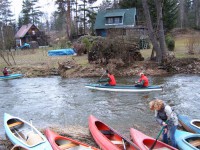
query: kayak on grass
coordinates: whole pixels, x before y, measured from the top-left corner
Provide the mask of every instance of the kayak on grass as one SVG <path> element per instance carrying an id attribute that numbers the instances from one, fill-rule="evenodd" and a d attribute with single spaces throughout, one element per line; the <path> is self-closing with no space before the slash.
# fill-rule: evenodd
<path id="1" fill-rule="evenodd" d="M 199 150 L 200 148 L 200 134 L 195 134 L 184 131 L 179 130 L 177 129 L 175 133 L 175 139 L 177 143 L 179 149 L 182 150 Z"/>
<path id="2" fill-rule="evenodd" d="M 136 87 L 133 85 L 119 85 L 113 86 L 98 84 L 88 84 L 84 86 L 87 88 L 96 90 L 109 91 L 124 92 L 145 92 L 158 91 L 162 91 L 163 89 L 163 87 L 162 86 L 154 85 L 143 88 L 144 87 Z"/>
<path id="3" fill-rule="evenodd" d="M 190 132 L 195 133 L 199 133 L 200 135 L 200 119 L 192 119 L 189 117 L 185 115 L 178 115 L 178 119 L 180 124 L 182 125 L 184 129 Z"/>
<path id="4" fill-rule="evenodd" d="M 13 144 L 14 145 L 18 145 L 24 148 L 31 150 L 52 150 L 52 148 L 50 144 L 43 134 L 36 129 L 33 125 L 21 119 L 22 118 L 12 116 L 6 113 L 4 113 L 4 126 L 6 134 L 9 139 Z"/>
<path id="5" fill-rule="evenodd" d="M 11 74 L 7 76 L 0 76 L 0 80 L 6 80 L 19 78 L 23 77 L 23 74 Z"/>
<path id="6" fill-rule="evenodd" d="M 130 134 L 133 141 L 140 149 L 141 150 L 149 150 L 152 146 L 156 140 L 156 139 L 150 137 L 137 130 L 133 128 L 130 129 Z M 177 149 L 160 141 L 158 139 L 153 149 L 166 150 L 177 150 Z"/>
<path id="7" fill-rule="evenodd" d="M 86 144 L 70 138 L 59 135 L 58 134 L 54 132 L 49 129 L 46 129 L 45 132 L 45 134 L 53 149 L 56 150 L 74 149 L 81 150 L 97 150 L 99 149 L 90 146 Z"/>
<path id="8" fill-rule="evenodd" d="M 127 139 L 115 130 L 110 127 L 101 121 L 96 118 L 92 115 L 90 115 L 89 120 L 89 129 L 94 139 L 101 149 L 104 150 L 139 150 L 139 148 L 133 143 L 129 140 Z"/>

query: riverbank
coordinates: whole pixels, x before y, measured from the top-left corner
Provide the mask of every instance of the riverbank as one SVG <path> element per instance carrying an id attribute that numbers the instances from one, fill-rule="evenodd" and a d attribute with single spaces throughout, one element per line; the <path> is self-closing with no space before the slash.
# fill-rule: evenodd
<path id="1" fill-rule="evenodd" d="M 98 77 L 102 75 L 105 71 L 106 69 L 111 68 L 112 71 L 115 76 L 121 77 L 138 75 L 138 73 L 142 71 L 146 74 L 150 76 L 166 75 L 177 74 L 200 74 L 200 59 L 196 58 L 190 58 L 174 59 L 164 66 L 164 67 L 159 65 L 159 64 L 154 61 L 144 60 L 146 61 L 140 61 L 134 62 L 134 63 L 127 66 L 119 66 L 113 63 L 109 64 L 106 66 L 102 66 L 98 64 L 89 64 L 85 65 L 81 64 L 77 61 L 75 57 L 73 57 L 73 59 L 61 62 L 57 62 L 59 63 L 57 67 L 53 66 L 54 65 L 40 64 L 31 65 L 14 66 L 9 69 L 14 73 L 21 73 L 25 75 L 25 77 L 39 77 L 56 75 L 61 76 L 65 78 L 89 77 Z"/>

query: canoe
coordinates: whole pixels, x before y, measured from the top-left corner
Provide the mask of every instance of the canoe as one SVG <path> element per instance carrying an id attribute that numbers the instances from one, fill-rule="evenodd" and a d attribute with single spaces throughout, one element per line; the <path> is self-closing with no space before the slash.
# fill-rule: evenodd
<path id="1" fill-rule="evenodd" d="M 11 74 L 7 76 L 0 76 L 0 80 L 6 80 L 19 78 L 23 77 L 23 74 Z"/>
<path id="2" fill-rule="evenodd" d="M 73 149 L 71 148 L 78 150 L 97 150 L 99 149 L 90 146 L 86 144 L 73 139 L 67 137 L 61 136 L 54 132 L 49 129 L 46 129 L 45 132 L 45 134 L 53 149 L 54 150 L 58 150 Z"/>
<path id="3" fill-rule="evenodd" d="M 17 145 L 16 145 L 10 150 L 29 150 L 21 146 Z"/>
<path id="4" fill-rule="evenodd" d="M 146 88 L 137 87 L 130 85 L 119 85 L 113 86 L 98 84 L 88 84 L 84 86 L 87 88 L 97 90 L 108 91 L 123 92 L 145 92 L 158 91 L 162 91 L 163 89 L 163 87 L 161 86 L 154 85 L 146 87 Z"/>
<path id="5" fill-rule="evenodd" d="M 99 145 L 100 149 L 105 150 L 125 150 L 123 149 L 130 150 L 139 150 L 139 148 L 133 143 L 129 140 L 127 139 L 115 130 L 110 127 L 96 118 L 92 115 L 90 115 L 89 118 L 89 129 L 94 139 L 98 145 Z"/>
<path id="6" fill-rule="evenodd" d="M 190 132 L 195 133 L 199 133 L 200 135 L 200 119 L 192 119 L 189 117 L 185 115 L 178 115 L 178 119 L 180 124 L 182 125 L 184 129 Z"/>
<path id="7" fill-rule="evenodd" d="M 29 150 L 52 150 L 52 148 L 50 144 L 43 134 L 36 129 L 32 124 L 25 121 L 20 118 L 12 116 L 6 113 L 4 113 L 4 126 L 6 134 L 9 139 L 13 144 L 14 145 L 18 145 L 25 148 Z"/>
<path id="8" fill-rule="evenodd" d="M 137 130 L 133 128 L 130 129 L 130 134 L 133 141 L 140 149 L 141 150 L 149 150 L 151 148 L 155 141 L 155 139 L 148 136 Z M 154 149 L 161 150 L 177 150 L 177 149 L 160 141 L 158 139 L 154 147 Z"/>
<path id="9" fill-rule="evenodd" d="M 175 139 L 177 143 L 178 148 L 181 150 L 199 150 L 200 148 L 200 134 L 195 134 L 184 131 L 178 130 L 176 130 L 175 135 Z"/>

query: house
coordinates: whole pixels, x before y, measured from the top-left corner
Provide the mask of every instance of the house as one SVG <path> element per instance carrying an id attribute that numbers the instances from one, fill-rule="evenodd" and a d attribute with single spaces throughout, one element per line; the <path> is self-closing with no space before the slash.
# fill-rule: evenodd
<path id="1" fill-rule="evenodd" d="M 105 37 L 108 36 L 110 28 L 111 29 L 115 29 L 114 33 L 115 32 L 119 32 L 123 31 L 122 35 L 123 34 L 126 34 L 126 29 L 134 28 L 136 25 L 136 8 L 131 8 L 129 9 L 109 9 L 98 12 L 98 14 L 97 14 L 94 28 L 96 32 L 97 36 L 101 36 Z"/>
<path id="2" fill-rule="evenodd" d="M 45 33 L 41 31 L 33 24 L 26 24 L 28 25 L 23 25 L 15 35 L 16 43 L 17 46 L 20 47 L 26 43 L 37 43 L 39 47 L 40 46 L 43 46 L 48 45 L 47 38 L 48 37 L 44 34 Z"/>

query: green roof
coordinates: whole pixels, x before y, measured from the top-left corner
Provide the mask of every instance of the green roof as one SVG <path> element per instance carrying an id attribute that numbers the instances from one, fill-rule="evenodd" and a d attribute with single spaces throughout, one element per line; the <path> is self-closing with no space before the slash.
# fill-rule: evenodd
<path id="1" fill-rule="evenodd" d="M 100 11 L 97 13 L 94 29 L 101 29 L 116 28 L 128 26 L 134 26 L 135 24 L 136 8 L 131 8 L 129 9 L 111 9 Z M 106 25 L 106 18 L 113 17 L 119 17 L 121 16 L 123 20 L 123 24 L 117 25 Z"/>

